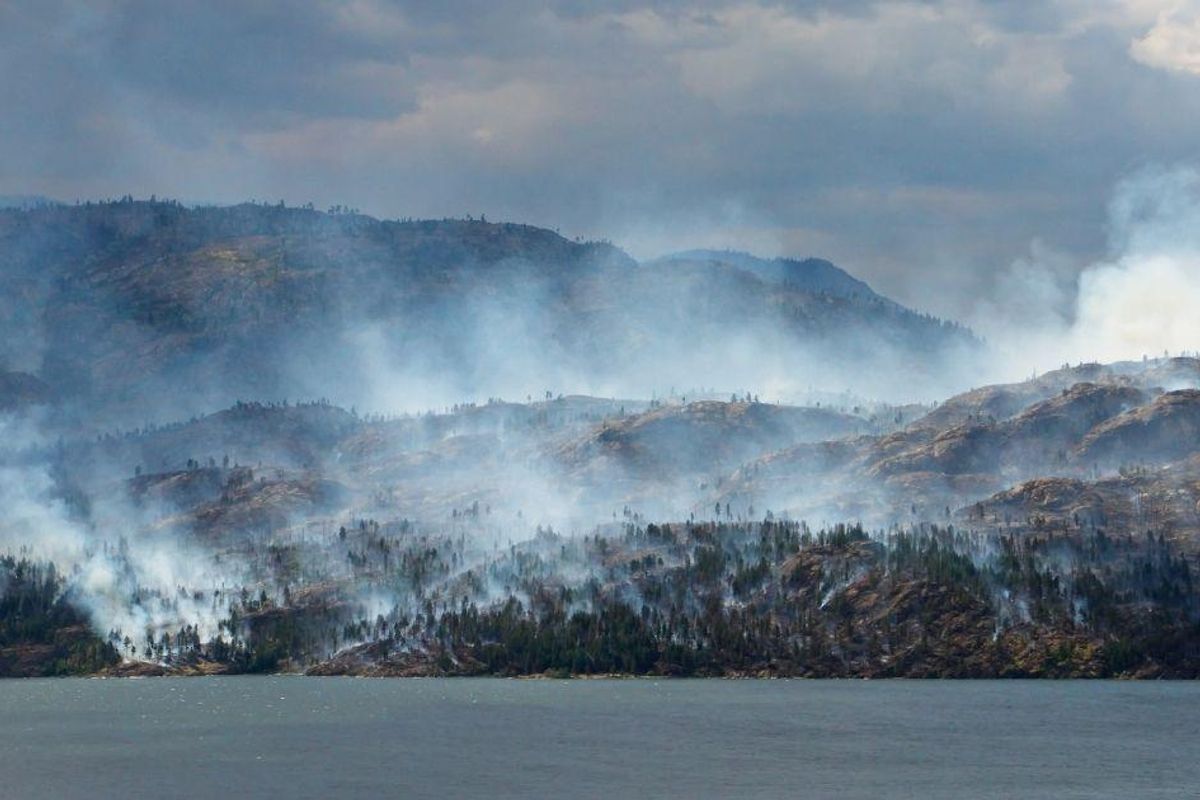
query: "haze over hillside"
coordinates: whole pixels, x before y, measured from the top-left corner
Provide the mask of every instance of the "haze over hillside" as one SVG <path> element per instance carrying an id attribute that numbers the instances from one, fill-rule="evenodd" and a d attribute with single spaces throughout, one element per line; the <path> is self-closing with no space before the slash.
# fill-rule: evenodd
<path id="1" fill-rule="evenodd" d="M 320 674 L 593 673 L 851 675 L 1191 675 L 1200 670 L 1200 653 L 1184 645 L 1200 616 L 1200 589 L 1190 579 L 1200 549 L 1200 363 L 1191 356 L 1068 366 L 1022 381 L 970 388 L 997 369 L 997 351 L 960 325 L 908 310 L 826 260 L 761 259 L 743 252 L 694 250 L 640 263 L 609 242 L 577 242 L 533 226 L 468 219 L 379 221 L 356 213 L 248 204 L 223 208 L 131 200 L 0 210 L 1 371 L 0 673 L 304 671 Z"/>
<path id="2" fill-rule="evenodd" d="M 361 215 L 259 205 L 192 209 L 168 202 L 124 202 L 0 211 L 0 279 L 5 296 L 0 357 L 9 370 L 33 373 L 67 404 L 124 424 L 213 410 L 241 398 L 326 398 L 381 411 L 411 410 L 500 396 L 516 400 L 550 391 L 645 397 L 706 387 L 796 397 L 810 390 L 929 400 L 959 384 L 965 367 L 978 363 L 979 343 L 967 329 L 902 308 L 826 261 L 783 262 L 698 252 L 640 264 L 612 244 L 571 242 L 545 229 L 480 220 L 380 221 Z"/>
<path id="3" fill-rule="evenodd" d="M 1144 798 L 1197 795 L 1200 757 L 1188 711 L 1200 660 L 1200 0 L 703 0 L 579 2 L 0 0 L 0 800 L 218 794 L 229 797 L 734 798 Z"/>

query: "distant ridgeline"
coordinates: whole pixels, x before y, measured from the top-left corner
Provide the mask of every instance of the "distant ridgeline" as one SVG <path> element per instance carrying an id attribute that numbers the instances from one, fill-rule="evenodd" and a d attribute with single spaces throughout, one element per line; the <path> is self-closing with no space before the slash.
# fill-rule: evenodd
<path id="1" fill-rule="evenodd" d="M 975 352 L 978 343 L 968 330 L 907 310 L 825 261 L 760 260 L 744 254 L 698 251 L 640 264 L 610 244 L 572 241 L 533 226 L 473 220 L 380 221 L 357 213 L 262 205 L 191 208 L 172 202 L 124 201 L 76 205 L 30 204 L 0 210 L 0 368 L 35 374 L 62 400 L 130 422 L 170 408 L 190 413 L 227 405 L 237 398 L 327 396 L 332 385 L 347 405 L 376 381 L 382 364 L 409 380 L 435 374 L 461 397 L 524 393 L 528 387 L 618 385 L 631 395 L 724 380 L 734 386 L 759 385 L 770 375 L 790 374 L 799 386 L 848 387 L 872 397 L 898 385 L 937 395 L 952 360 Z"/>

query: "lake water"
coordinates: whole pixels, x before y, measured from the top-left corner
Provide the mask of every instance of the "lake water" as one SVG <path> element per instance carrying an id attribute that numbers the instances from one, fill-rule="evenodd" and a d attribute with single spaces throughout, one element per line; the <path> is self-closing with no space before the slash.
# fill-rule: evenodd
<path id="1" fill-rule="evenodd" d="M 198 679 L 0 681 L 0 797 L 5 798 L 321 798 L 642 798 L 1179 798 L 1200 796 L 1200 685 L 1192 683 L 700 681 L 605 680 L 555 681 L 239 677 Z"/>

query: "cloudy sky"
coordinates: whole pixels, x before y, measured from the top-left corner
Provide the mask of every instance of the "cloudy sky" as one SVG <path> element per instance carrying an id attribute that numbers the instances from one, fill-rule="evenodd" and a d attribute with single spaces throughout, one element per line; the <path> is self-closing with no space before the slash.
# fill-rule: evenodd
<path id="1" fill-rule="evenodd" d="M 459 2 L 187 0 L 2 0 L 0 18 L 0 194 L 42 194 L 61 199 L 153 194 L 209 203 L 255 199 L 352 205 L 377 216 L 485 215 L 557 228 L 566 235 L 610 238 L 641 258 L 692 246 L 732 246 L 770 255 L 824 255 L 901 300 L 941 313 L 966 316 L 1012 262 L 1036 257 L 1070 272 L 1106 251 L 1106 207 L 1115 182 L 1148 166 L 1193 162 L 1200 146 L 1200 3 L 1115 0 L 868 2 L 689 2 L 466 0 Z"/>

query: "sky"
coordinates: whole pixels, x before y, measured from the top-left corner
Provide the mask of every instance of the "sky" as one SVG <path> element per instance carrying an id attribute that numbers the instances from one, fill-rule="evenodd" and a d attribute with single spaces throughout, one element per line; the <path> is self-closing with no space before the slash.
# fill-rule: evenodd
<path id="1" fill-rule="evenodd" d="M 610 239 L 641 259 L 695 247 L 730 247 L 772 255 L 828 257 L 885 293 L 920 309 L 968 320 L 1018 271 L 1033 263 L 1071 278 L 1111 250 L 1113 188 L 1144 170 L 1195 163 L 1200 136 L 1200 3 L 1137 0 L 688 2 L 467 0 L 460 2 L 189 0 L 0 0 L 0 194 L 39 194 L 62 200 L 148 195 L 222 204 L 250 199 L 350 206 L 379 217 L 478 216 L 538 224 L 574 237 Z"/>

